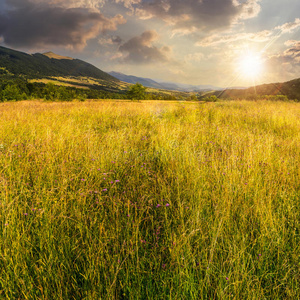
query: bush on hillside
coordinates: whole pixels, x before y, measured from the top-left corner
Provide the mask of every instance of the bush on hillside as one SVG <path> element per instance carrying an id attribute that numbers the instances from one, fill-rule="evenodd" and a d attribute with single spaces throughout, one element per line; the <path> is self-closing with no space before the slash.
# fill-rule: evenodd
<path id="1" fill-rule="evenodd" d="M 127 95 L 128 99 L 135 100 L 144 100 L 146 97 L 145 90 L 146 92 L 146 87 L 139 83 L 137 83 L 129 87 L 129 89 L 127 91 Z"/>
<path id="2" fill-rule="evenodd" d="M 212 95 L 211 96 L 205 97 L 203 100 L 206 102 L 215 102 L 219 100 L 217 97 L 218 96 Z"/>

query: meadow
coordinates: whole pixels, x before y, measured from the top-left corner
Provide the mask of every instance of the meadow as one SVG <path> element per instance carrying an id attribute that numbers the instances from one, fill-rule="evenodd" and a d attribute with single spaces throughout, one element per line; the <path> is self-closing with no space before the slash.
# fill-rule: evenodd
<path id="1" fill-rule="evenodd" d="M 0 299 L 300 299 L 300 106 L 292 102 L 252 101 L 234 101 L 210 103 L 199 103 L 147 101 L 143 102 L 113 101 L 53 103 L 38 101 L 0 103 Z"/>

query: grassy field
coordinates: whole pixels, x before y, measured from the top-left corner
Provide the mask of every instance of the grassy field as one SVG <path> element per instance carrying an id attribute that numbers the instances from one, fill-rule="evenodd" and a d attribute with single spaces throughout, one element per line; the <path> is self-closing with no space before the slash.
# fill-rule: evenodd
<path id="1" fill-rule="evenodd" d="M 48 103 L 29 101 L 0 104 L 0 299 L 300 299 L 300 105 L 296 103 L 272 102 L 230 102 L 210 103 L 116 102 Z"/>

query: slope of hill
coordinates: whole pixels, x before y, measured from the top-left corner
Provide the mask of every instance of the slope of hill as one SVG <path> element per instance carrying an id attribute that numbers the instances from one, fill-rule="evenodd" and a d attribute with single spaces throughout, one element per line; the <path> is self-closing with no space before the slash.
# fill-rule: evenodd
<path id="1" fill-rule="evenodd" d="M 103 80 L 116 82 L 118 80 L 112 76 L 104 72 L 92 65 L 79 59 L 73 59 L 59 56 L 51 52 L 49 53 L 41 54 L 37 53 L 32 55 L 21 52 L 3 47 L 0 47 L 0 67 L 4 68 L 9 72 L 16 75 L 25 75 L 32 78 L 41 78 L 47 76 L 75 76 L 90 77 Z"/>
<path id="2" fill-rule="evenodd" d="M 223 88 L 213 86 L 211 85 L 194 85 L 184 84 L 169 82 L 161 82 L 148 78 L 134 76 L 130 75 L 126 75 L 122 73 L 112 71 L 108 73 L 120 80 L 125 82 L 134 84 L 138 82 L 142 84 L 147 87 L 151 87 L 161 89 L 171 90 L 178 91 L 192 92 L 203 91 L 220 90 Z"/>
<path id="3" fill-rule="evenodd" d="M 281 95 L 285 96 L 290 99 L 295 100 L 300 100 L 300 78 L 286 82 L 266 84 L 256 86 L 245 89 L 227 89 L 223 91 L 218 91 L 208 94 L 213 94 L 221 98 L 226 99 L 230 98 L 235 99 L 254 99 L 258 97 L 260 98 L 267 95 L 270 96 L 274 96 Z"/>
<path id="4" fill-rule="evenodd" d="M 112 97 L 117 99 L 126 97 L 125 95 L 131 83 L 124 82 L 104 72 L 92 65 L 81 60 L 59 55 L 52 52 L 47 52 L 43 54 L 37 53 L 32 55 L 3 47 L 0 46 L 0 99 L 9 99 L 15 96 L 5 95 L 11 92 L 9 86 L 14 86 L 14 94 L 18 94 L 18 99 L 24 95 L 27 97 L 41 97 L 48 96 L 48 88 L 55 90 L 62 94 L 78 95 L 80 96 L 85 95 L 90 99 L 99 99 L 99 97 Z M 161 88 L 161 86 L 153 82 L 154 87 L 149 88 L 146 92 L 153 99 L 161 99 L 168 100 L 176 98 L 187 98 L 191 95 L 187 93 L 176 91 L 169 91 Z M 65 87 L 60 89 L 52 87 L 53 85 L 63 87 Z M 61 95 L 65 98 L 66 95 Z"/>
<path id="5" fill-rule="evenodd" d="M 50 51 L 50 52 L 43 53 L 43 55 L 48 56 L 46 57 L 57 59 L 62 59 L 73 60 L 75 59 L 70 57 L 64 56 L 62 56 L 54 53 Z"/>

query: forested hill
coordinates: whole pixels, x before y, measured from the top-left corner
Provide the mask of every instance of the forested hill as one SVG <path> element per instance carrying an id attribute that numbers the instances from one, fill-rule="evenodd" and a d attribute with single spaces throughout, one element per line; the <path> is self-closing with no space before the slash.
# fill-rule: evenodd
<path id="1" fill-rule="evenodd" d="M 227 89 L 223 91 L 216 91 L 211 93 L 207 93 L 206 96 L 215 95 L 220 98 L 226 99 L 230 98 L 231 99 L 249 99 L 262 98 L 266 96 L 276 98 L 280 99 L 282 96 L 286 96 L 289 99 L 296 100 L 300 101 L 300 78 L 293 80 L 281 83 L 277 83 L 265 84 L 252 87 L 245 89 Z"/>
<path id="2" fill-rule="evenodd" d="M 37 53 L 32 55 L 21 52 L 3 47 L 0 46 L 0 67 L 2 71 L 4 70 L 15 75 L 25 75 L 32 78 L 36 78 L 48 76 L 79 76 L 90 77 L 103 80 L 115 82 L 119 80 L 92 65 L 79 59 L 72 59 L 68 57 L 64 58 L 55 54 L 49 55 L 49 53 L 41 54 Z"/>

